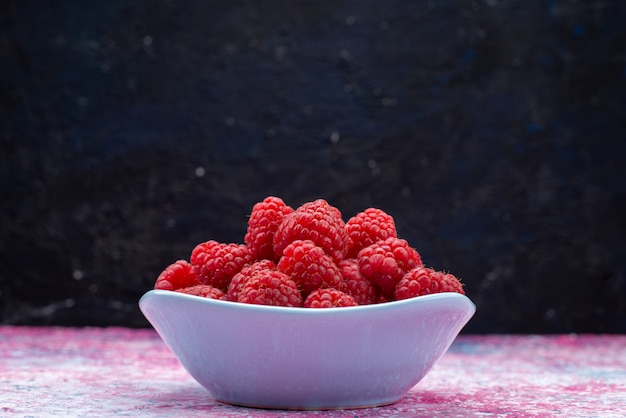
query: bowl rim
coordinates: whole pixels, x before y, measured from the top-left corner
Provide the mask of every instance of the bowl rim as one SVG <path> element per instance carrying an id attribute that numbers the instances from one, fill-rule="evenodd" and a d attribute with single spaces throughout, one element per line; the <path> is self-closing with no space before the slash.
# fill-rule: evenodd
<path id="1" fill-rule="evenodd" d="M 289 314 L 309 316 L 337 315 L 350 314 L 365 311 L 384 311 L 395 307 L 399 308 L 406 305 L 412 305 L 418 303 L 434 302 L 444 300 L 466 304 L 469 308 L 473 315 L 476 310 L 476 306 L 470 298 L 465 295 L 455 292 L 443 292 L 424 295 L 401 300 L 397 300 L 366 305 L 362 305 L 346 307 L 320 308 L 289 307 L 243 303 L 209 298 L 187 294 L 170 290 L 152 289 L 143 294 L 139 301 L 140 309 L 147 300 L 155 297 L 160 298 L 177 299 L 182 301 L 186 300 L 195 303 L 199 303 L 211 306 L 262 313 Z"/>

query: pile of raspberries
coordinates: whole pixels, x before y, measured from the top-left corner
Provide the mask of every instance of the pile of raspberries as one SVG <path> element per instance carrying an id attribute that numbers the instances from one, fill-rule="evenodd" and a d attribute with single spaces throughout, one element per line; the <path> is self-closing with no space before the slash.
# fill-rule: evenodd
<path id="1" fill-rule="evenodd" d="M 194 248 L 189 260 L 179 260 L 168 266 L 158 277 L 153 288 L 175 291 L 198 296 L 235 302 L 277 306 L 315 308 L 344 307 L 379 303 L 410 298 L 432 293 L 453 292 L 464 294 L 461 282 L 451 274 L 425 267 L 418 252 L 397 235 L 394 219 L 382 210 L 370 207 L 344 222 L 340 211 L 323 199 L 307 202 L 294 210 L 278 197 L 270 196 L 253 206 L 243 244 L 223 243 L 212 240 L 201 243 Z"/>

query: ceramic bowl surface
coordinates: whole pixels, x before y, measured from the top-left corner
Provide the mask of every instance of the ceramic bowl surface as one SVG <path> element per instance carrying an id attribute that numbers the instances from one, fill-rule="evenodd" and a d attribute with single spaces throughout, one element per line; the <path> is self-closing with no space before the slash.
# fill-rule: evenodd
<path id="1" fill-rule="evenodd" d="M 475 306 L 466 296 L 455 293 L 443 293 L 366 306 L 320 309 L 264 306 L 209 299 L 170 291 L 150 290 L 139 301 L 140 309 L 188 373 L 218 400 L 231 404 L 272 409 L 336 409 L 378 406 L 396 402 L 421 380 L 445 353 L 461 330 L 474 314 Z"/>

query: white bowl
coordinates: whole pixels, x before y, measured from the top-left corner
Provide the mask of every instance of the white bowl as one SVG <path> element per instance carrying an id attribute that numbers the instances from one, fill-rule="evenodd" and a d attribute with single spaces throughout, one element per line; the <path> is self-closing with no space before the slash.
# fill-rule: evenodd
<path id="1" fill-rule="evenodd" d="M 209 299 L 170 291 L 150 290 L 139 301 L 140 309 L 188 373 L 218 400 L 226 403 L 253 407 L 279 409 L 335 409 L 368 407 L 395 403 L 422 379 L 447 350 L 460 331 L 474 314 L 475 306 L 466 296 L 455 293 L 443 293 L 372 305 L 322 309 L 277 307 L 247 304 Z"/>

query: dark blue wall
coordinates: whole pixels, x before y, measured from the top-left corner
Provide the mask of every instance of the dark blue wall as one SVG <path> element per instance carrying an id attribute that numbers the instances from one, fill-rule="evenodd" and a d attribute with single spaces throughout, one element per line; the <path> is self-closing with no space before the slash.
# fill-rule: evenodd
<path id="1" fill-rule="evenodd" d="M 277 195 L 293 206 L 320 196 L 341 209 L 346 219 L 369 206 L 381 207 L 395 217 L 400 235 L 418 248 L 427 264 L 459 275 L 478 310 L 467 332 L 626 332 L 626 60 L 625 3 L 619 0 L 569 1 L 119 1 L 106 2 L 2 0 L 0 12 L 0 322 L 9 324 L 112 325 L 146 326 L 136 301 L 169 262 L 187 257 L 195 244 L 210 239 L 241 243 L 252 204 L 268 195 Z"/>

